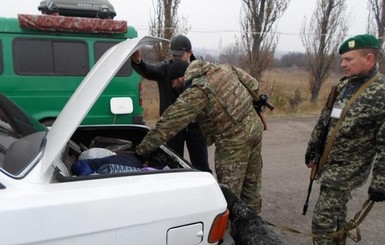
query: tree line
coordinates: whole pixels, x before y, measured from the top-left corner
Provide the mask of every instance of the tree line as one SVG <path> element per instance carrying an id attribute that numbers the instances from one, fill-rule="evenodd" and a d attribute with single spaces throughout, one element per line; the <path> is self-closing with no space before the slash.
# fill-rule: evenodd
<path id="1" fill-rule="evenodd" d="M 301 39 L 306 51 L 305 53 L 299 53 L 293 52 L 285 54 L 278 59 L 274 57 L 279 37 L 275 33 L 276 24 L 285 12 L 291 0 L 241 0 L 241 14 L 239 22 L 241 27 L 240 40 L 225 49 L 219 57 L 205 57 L 206 60 L 214 61 L 220 63 L 228 63 L 236 65 L 247 71 L 259 81 L 267 69 L 273 67 L 286 67 L 295 65 L 305 69 L 309 72 L 309 84 L 312 103 L 316 103 L 322 85 L 327 79 L 332 71 L 338 68 L 338 59 L 337 50 L 342 41 L 346 39 L 349 26 L 346 0 L 316 0 L 316 6 L 309 20 L 304 18 L 301 30 Z M 178 15 L 178 10 L 181 0 L 153 0 L 153 14 L 149 24 L 150 30 L 150 35 L 168 39 L 178 34 L 187 34 L 190 29 L 187 18 Z M 382 48 L 384 44 L 385 24 L 385 0 L 367 0 L 369 15 L 367 21 L 367 32 L 378 37 Z M 156 53 L 151 57 L 155 60 L 161 60 L 167 57 L 169 46 L 165 43 L 160 43 L 155 48 Z M 385 59 L 379 59 L 380 71 L 385 72 Z"/>

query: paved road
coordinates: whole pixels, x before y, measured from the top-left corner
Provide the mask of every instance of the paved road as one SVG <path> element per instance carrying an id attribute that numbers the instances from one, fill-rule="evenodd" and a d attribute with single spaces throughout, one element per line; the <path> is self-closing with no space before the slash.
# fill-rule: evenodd
<path id="1" fill-rule="evenodd" d="M 318 194 L 319 185 L 314 183 L 308 211 L 306 215 L 302 215 L 302 209 L 306 197 L 309 181 L 309 170 L 304 164 L 304 154 L 308 140 L 317 118 L 313 117 L 307 117 L 305 118 L 269 118 L 269 130 L 264 132 L 263 147 L 262 153 L 264 162 L 263 173 L 263 206 L 261 215 L 265 220 L 277 225 L 287 226 L 305 232 L 310 232 L 311 217 Z M 385 220 L 384 203 L 375 204 L 371 212 L 361 225 L 362 240 L 358 244 L 385 244 Z M 353 218 L 355 213 L 359 211 L 363 203 L 367 198 L 368 183 L 352 194 L 353 199 L 349 203 L 349 210 L 348 219 Z M 311 238 L 288 232 L 283 232 L 281 235 L 286 244 L 294 245 L 311 244 Z M 348 244 L 357 244 L 349 239 Z"/>
<path id="2" fill-rule="evenodd" d="M 318 194 L 319 185 L 314 183 L 308 211 L 306 215 L 302 215 L 302 211 L 308 188 L 310 171 L 304 164 L 304 154 L 308 140 L 317 118 L 315 117 L 304 117 L 300 118 L 268 118 L 269 130 L 264 131 L 263 147 L 262 152 L 264 162 L 263 173 L 263 204 L 261 216 L 265 220 L 276 225 L 289 227 L 305 233 L 309 233 L 311 229 L 311 219 L 313 210 Z M 385 213 L 384 211 L 385 203 L 377 203 L 361 225 L 360 227 L 361 231 L 362 239 L 358 244 L 349 239 L 347 244 L 374 245 L 385 244 Z M 359 211 L 363 203 L 367 198 L 367 194 L 368 184 L 352 193 L 353 200 L 349 202 L 348 218 L 352 219 L 355 213 Z M 311 238 L 298 234 L 287 232 L 281 232 L 279 229 L 275 228 L 287 245 L 303 245 L 311 244 Z M 215 147 L 209 147 L 210 164 L 213 166 L 213 158 Z M 188 154 L 186 150 L 185 156 L 188 160 Z"/>

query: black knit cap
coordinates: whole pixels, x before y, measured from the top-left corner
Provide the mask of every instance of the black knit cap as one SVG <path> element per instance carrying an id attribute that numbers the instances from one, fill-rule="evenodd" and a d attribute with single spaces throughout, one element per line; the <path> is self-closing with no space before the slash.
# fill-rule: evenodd
<path id="1" fill-rule="evenodd" d="M 176 79 L 180 77 L 183 77 L 186 70 L 189 65 L 189 63 L 183 60 L 179 59 L 177 60 L 175 60 L 171 65 L 169 69 L 169 79 L 172 80 Z"/>
<path id="2" fill-rule="evenodd" d="M 170 52 L 173 55 L 180 56 L 184 54 L 184 53 L 192 50 L 192 46 L 190 41 L 186 36 L 182 35 L 177 35 L 171 39 Z"/>

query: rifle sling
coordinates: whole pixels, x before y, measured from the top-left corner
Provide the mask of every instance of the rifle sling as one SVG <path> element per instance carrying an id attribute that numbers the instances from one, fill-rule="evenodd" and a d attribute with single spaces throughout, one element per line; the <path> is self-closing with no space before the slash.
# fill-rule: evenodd
<path id="1" fill-rule="evenodd" d="M 362 85 L 355 93 L 345 106 L 341 114 L 341 116 L 337 122 L 333 130 L 331 135 L 328 140 L 327 144 L 320 160 L 319 164 L 319 168 L 322 168 L 326 163 L 328 159 L 329 155 L 330 152 L 332 148 L 338 132 L 341 125 L 346 115 L 352 104 L 365 89 L 380 77 L 380 73 L 377 73 L 374 77 Z"/>

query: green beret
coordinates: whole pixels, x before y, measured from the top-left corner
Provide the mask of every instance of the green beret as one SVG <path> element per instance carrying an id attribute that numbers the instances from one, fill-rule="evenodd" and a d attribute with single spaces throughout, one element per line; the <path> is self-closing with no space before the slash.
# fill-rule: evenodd
<path id="1" fill-rule="evenodd" d="M 364 49 L 368 48 L 373 49 L 379 49 L 379 40 L 375 37 L 373 35 L 367 34 L 361 34 L 363 35 L 358 35 L 350 38 L 343 42 L 339 48 L 339 54 L 341 55 L 349 51 L 359 49 Z"/>

